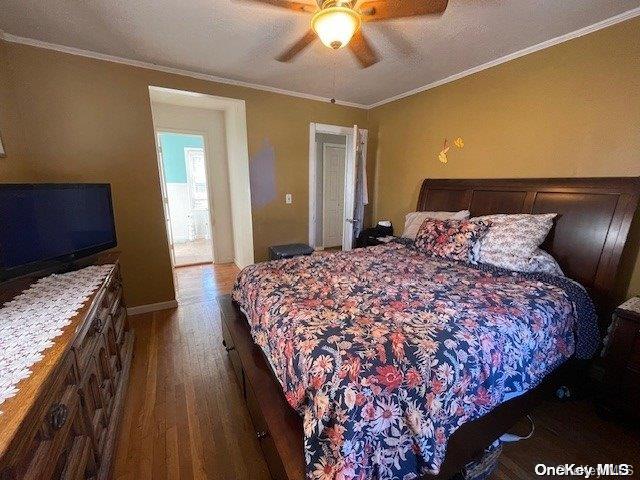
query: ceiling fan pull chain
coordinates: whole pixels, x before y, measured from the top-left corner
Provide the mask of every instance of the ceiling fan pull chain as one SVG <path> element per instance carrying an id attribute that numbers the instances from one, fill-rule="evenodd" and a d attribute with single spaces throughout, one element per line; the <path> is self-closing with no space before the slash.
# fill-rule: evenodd
<path id="1" fill-rule="evenodd" d="M 331 103 L 334 104 L 336 103 L 336 68 L 336 58 L 334 55 L 333 62 L 333 69 L 332 90 L 332 94 Z"/>

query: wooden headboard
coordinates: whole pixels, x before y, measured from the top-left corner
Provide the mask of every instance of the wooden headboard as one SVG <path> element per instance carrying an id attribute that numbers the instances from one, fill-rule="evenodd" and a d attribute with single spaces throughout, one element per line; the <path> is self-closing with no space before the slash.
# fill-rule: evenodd
<path id="1" fill-rule="evenodd" d="M 606 178 L 492 179 L 425 179 L 422 184 L 417 207 L 417 211 L 455 211 L 469 209 L 472 216 L 500 213 L 559 213 L 553 228 L 542 247 L 554 256 L 567 276 L 578 281 L 589 290 L 598 308 L 602 322 L 606 319 L 614 305 L 613 290 L 621 256 L 640 195 L 640 177 L 610 177 Z"/>

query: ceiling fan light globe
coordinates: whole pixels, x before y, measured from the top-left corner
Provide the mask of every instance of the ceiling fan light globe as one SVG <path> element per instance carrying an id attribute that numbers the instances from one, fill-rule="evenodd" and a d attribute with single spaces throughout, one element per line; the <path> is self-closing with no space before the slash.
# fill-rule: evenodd
<path id="1" fill-rule="evenodd" d="M 325 46 L 334 49 L 342 48 L 347 45 L 355 33 L 360 27 L 361 19 L 357 12 L 349 8 L 345 7 L 336 6 L 323 9 L 316 13 L 312 19 L 311 26 Z"/>

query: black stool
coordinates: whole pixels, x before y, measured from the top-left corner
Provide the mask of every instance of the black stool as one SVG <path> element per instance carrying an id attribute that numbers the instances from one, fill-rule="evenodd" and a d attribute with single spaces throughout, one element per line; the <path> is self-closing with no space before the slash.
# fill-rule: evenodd
<path id="1" fill-rule="evenodd" d="M 307 244 L 292 244 L 272 246 L 269 247 L 269 260 L 275 260 L 291 258 L 298 256 L 309 255 L 315 250 Z"/>

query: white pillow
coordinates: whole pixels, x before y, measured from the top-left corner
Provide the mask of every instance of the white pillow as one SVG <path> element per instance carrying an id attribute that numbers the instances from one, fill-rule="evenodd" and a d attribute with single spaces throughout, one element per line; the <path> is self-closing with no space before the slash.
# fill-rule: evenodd
<path id="1" fill-rule="evenodd" d="M 490 215 L 472 218 L 472 221 L 490 221 L 491 225 L 487 233 L 474 247 L 472 257 L 474 261 L 485 263 L 512 270 L 521 271 L 528 271 L 524 266 L 529 264 L 534 254 L 539 254 L 539 248 L 553 226 L 553 220 L 557 214 L 516 214 L 510 215 L 506 214 Z"/>
<path id="2" fill-rule="evenodd" d="M 405 225 L 402 237 L 415 240 L 418 231 L 425 219 L 446 220 L 464 220 L 469 218 L 470 214 L 469 210 L 464 210 L 456 212 L 437 211 L 431 212 L 412 212 L 407 214 L 405 218 Z"/>

